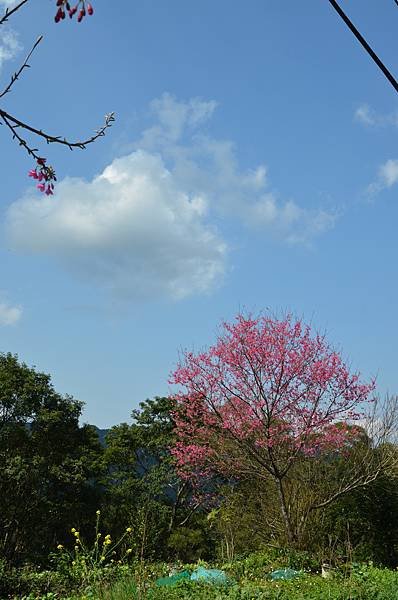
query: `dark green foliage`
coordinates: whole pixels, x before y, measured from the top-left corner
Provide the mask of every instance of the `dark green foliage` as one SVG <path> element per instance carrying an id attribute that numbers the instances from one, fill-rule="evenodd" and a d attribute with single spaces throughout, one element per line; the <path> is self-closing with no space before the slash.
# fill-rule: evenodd
<path id="1" fill-rule="evenodd" d="M 186 527 L 179 527 L 172 532 L 168 541 L 168 548 L 172 556 L 174 556 L 183 562 L 188 563 L 194 562 L 203 557 L 206 556 L 208 549 L 208 543 L 206 543 L 205 532 L 199 529 L 193 529 Z"/>
<path id="2" fill-rule="evenodd" d="M 167 558 L 169 551 L 173 555 L 183 552 L 177 540 L 178 534 L 172 538 L 170 546 L 168 541 L 175 529 L 187 525 L 195 516 L 190 500 L 191 490 L 187 482 L 181 480 L 176 471 L 170 448 L 173 442 L 174 425 L 172 415 L 174 404 L 173 399 L 159 397 L 140 403 L 140 409 L 132 412 L 133 422 L 130 426 L 125 423 L 110 429 L 106 439 L 105 461 L 108 473 L 104 483 L 106 490 L 103 507 L 103 512 L 107 527 L 116 538 L 127 524 L 136 532 L 136 540 L 135 553 L 141 558 Z M 191 548 L 191 557 L 205 553 L 206 545 L 203 534 L 199 528 L 196 535 L 201 536 L 201 541 Z"/>
<path id="3" fill-rule="evenodd" d="M 376 563 L 394 567 L 398 565 L 398 485 L 396 480 L 383 476 L 365 488 L 351 493 L 332 505 L 324 515 L 322 521 L 317 523 L 317 540 L 325 550 L 329 547 L 333 555 L 347 557 L 360 562 L 371 560 Z M 319 537 L 319 532 L 323 532 L 323 538 Z M 313 544 L 314 550 L 317 544 Z"/>
<path id="4" fill-rule="evenodd" d="M 48 375 L 40 373 L 18 361 L 16 355 L 0 355 L 0 550 L 3 557 L 17 565 L 23 561 L 40 562 L 46 561 L 49 553 L 56 543 L 63 541 L 68 528 L 77 522 L 84 527 L 98 500 L 98 490 L 95 484 L 99 470 L 101 449 L 92 426 L 78 426 L 83 404 L 68 396 L 63 397 L 56 393 Z"/>

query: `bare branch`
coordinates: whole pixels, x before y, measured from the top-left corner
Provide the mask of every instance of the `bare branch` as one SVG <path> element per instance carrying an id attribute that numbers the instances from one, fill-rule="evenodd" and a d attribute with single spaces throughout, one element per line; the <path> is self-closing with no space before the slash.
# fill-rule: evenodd
<path id="1" fill-rule="evenodd" d="M 41 35 L 36 41 L 32 48 L 25 59 L 24 63 L 22 65 L 19 70 L 12 75 L 11 80 L 7 87 L 4 89 L 2 93 L 0 93 L 0 98 L 1 98 L 6 94 L 9 92 L 13 85 L 18 79 L 22 72 L 25 68 L 29 68 L 31 66 L 27 63 L 36 48 L 42 40 L 43 36 Z"/>
<path id="2" fill-rule="evenodd" d="M 5 116 L 2 116 L 3 121 L 10 130 L 12 134 L 13 138 L 18 140 L 20 146 L 24 147 L 28 154 L 33 157 L 36 161 L 40 168 L 41 173 L 45 180 L 48 184 L 46 193 L 53 195 L 54 183 L 57 179 L 56 174 L 52 166 L 46 165 L 44 159 L 38 155 L 38 148 L 31 148 L 26 141 L 21 137 L 17 131 L 16 132 L 17 127 L 12 125 Z M 40 183 L 41 186 L 41 179 L 39 179 Z"/>
<path id="3" fill-rule="evenodd" d="M 22 6 L 28 2 L 28 0 L 22 0 L 21 2 L 12 9 L 6 8 L 6 10 L 3 16 L 0 20 L 0 25 L 1 25 L 7 21 L 10 16 L 19 10 Z"/>
<path id="4" fill-rule="evenodd" d="M 6 116 L 2 115 L 0 110 L 0 114 L 4 123 L 8 127 L 12 134 L 13 138 L 18 141 L 20 146 L 24 147 L 29 155 L 33 157 L 36 161 L 41 157 L 37 153 L 39 149 L 35 148 L 31 148 L 26 141 L 19 134 L 16 130 L 16 127 L 12 125 L 9 121 Z"/>
<path id="5" fill-rule="evenodd" d="M 18 127 L 22 128 L 36 135 L 45 139 L 48 144 L 55 143 L 65 145 L 71 149 L 76 148 L 85 149 L 87 145 L 93 142 L 100 137 L 105 135 L 105 131 L 112 126 L 115 119 L 114 116 L 114 112 L 105 115 L 105 121 L 102 127 L 96 131 L 94 135 L 84 141 L 71 142 L 60 136 L 54 136 L 43 131 L 35 128 L 11 115 L 0 108 L 0 115 L 9 127 L 10 125 L 15 135 L 15 129 Z M 20 138 L 16 135 L 18 139 Z"/>

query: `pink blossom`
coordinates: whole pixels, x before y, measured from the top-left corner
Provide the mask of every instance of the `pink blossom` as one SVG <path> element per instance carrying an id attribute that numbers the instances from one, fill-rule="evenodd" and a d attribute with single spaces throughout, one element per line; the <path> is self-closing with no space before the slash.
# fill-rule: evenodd
<path id="1" fill-rule="evenodd" d="M 51 166 L 46 165 L 46 159 L 41 157 L 36 160 L 37 164 L 35 168 L 29 171 L 28 175 L 34 179 L 40 182 L 37 186 L 37 189 L 42 192 L 44 192 L 48 195 L 53 195 L 54 187 L 54 181 L 56 181 L 56 176 L 55 172 Z"/>
<path id="2" fill-rule="evenodd" d="M 363 417 L 366 403 L 371 401 L 376 382 L 362 383 L 358 373 L 351 373 L 340 355 L 327 342 L 324 336 L 312 332 L 309 326 L 288 316 L 280 320 L 265 316 L 258 318 L 239 315 L 233 323 L 224 323 L 216 343 L 206 351 L 196 354 L 187 351 L 169 380 L 180 388 L 175 397 L 177 408 L 174 416 L 177 434 L 177 442 L 173 452 L 181 469 L 185 472 L 210 469 L 223 474 L 236 474 L 243 469 L 253 469 L 253 463 L 271 473 L 277 469 L 288 469 L 294 456 L 317 456 L 322 453 L 345 452 L 361 437 L 363 431 L 353 424 Z M 276 464 L 275 453 L 283 450 Z"/>
<path id="3" fill-rule="evenodd" d="M 66 15 L 65 8 L 68 13 L 70 18 L 73 18 L 78 11 L 77 21 L 80 23 L 87 13 L 90 16 L 94 14 L 94 10 L 92 4 L 87 2 L 87 12 L 86 9 L 86 0 L 78 0 L 72 7 L 69 0 L 57 0 L 56 3 L 57 11 L 54 18 L 55 22 L 58 23 L 62 20 L 64 20 Z"/>

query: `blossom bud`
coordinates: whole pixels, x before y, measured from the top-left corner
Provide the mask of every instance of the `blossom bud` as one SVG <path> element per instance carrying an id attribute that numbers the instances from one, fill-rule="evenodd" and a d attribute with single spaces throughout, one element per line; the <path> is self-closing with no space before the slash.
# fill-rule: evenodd
<path id="1" fill-rule="evenodd" d="M 89 3 L 87 6 L 87 11 L 90 16 L 93 15 L 94 11 L 92 5 Z"/>

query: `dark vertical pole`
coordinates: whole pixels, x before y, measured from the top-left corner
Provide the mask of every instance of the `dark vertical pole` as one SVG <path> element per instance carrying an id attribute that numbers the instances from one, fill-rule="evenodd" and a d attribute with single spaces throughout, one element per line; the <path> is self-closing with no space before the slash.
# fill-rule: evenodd
<path id="1" fill-rule="evenodd" d="M 364 48 L 386 77 L 394 88 L 397 93 L 398 91 L 398 82 L 387 68 L 382 62 L 351 21 L 350 20 L 335 0 L 328 0 L 333 7 Z"/>

